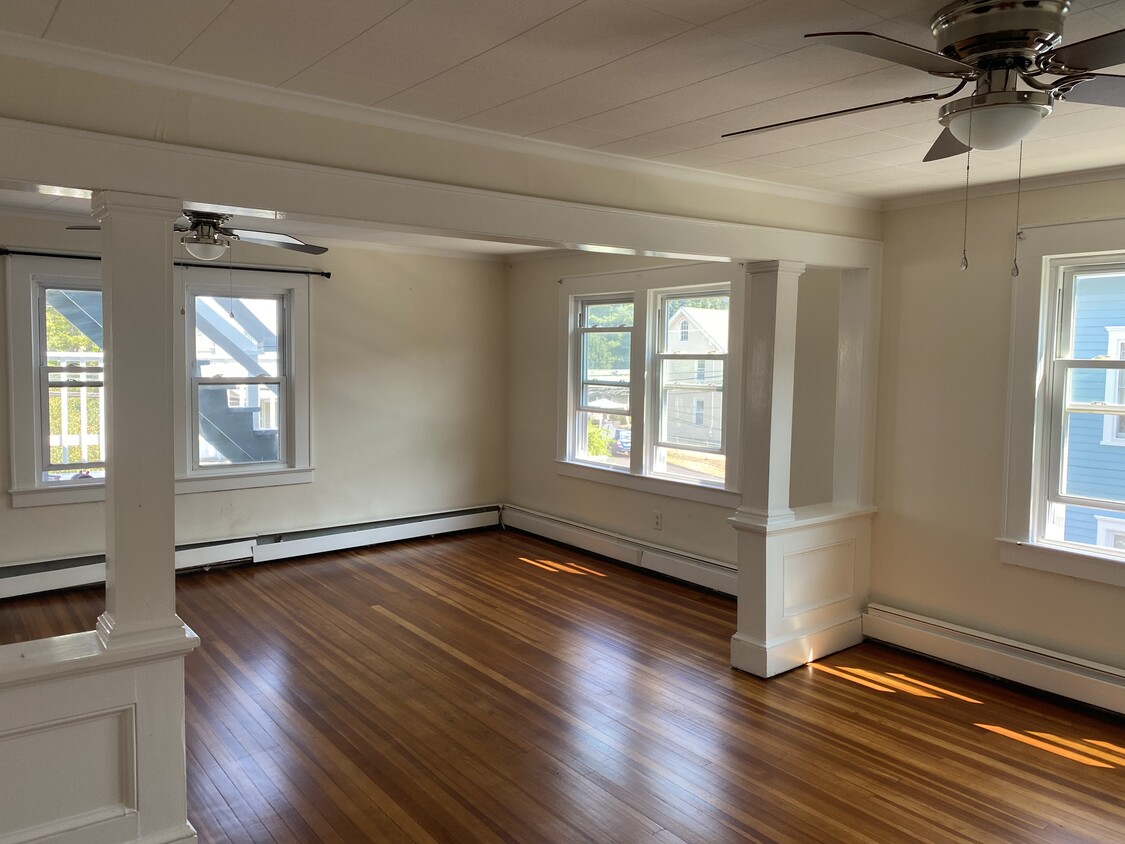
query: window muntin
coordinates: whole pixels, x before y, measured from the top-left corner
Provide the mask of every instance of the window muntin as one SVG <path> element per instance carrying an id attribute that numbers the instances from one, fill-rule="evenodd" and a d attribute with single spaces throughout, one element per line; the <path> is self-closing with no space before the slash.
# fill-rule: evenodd
<path id="1" fill-rule="evenodd" d="M 1051 353 L 1045 379 L 1047 414 L 1045 422 L 1047 465 L 1041 474 L 1044 489 L 1039 502 L 1036 535 L 1039 540 L 1096 549 L 1104 553 L 1123 554 L 1117 539 L 1122 533 L 1104 529 L 1109 520 L 1125 520 L 1125 452 L 1116 441 L 1125 415 L 1125 339 L 1119 326 L 1125 323 L 1125 264 L 1082 264 L 1057 269 L 1054 285 L 1057 306 L 1047 344 Z"/>

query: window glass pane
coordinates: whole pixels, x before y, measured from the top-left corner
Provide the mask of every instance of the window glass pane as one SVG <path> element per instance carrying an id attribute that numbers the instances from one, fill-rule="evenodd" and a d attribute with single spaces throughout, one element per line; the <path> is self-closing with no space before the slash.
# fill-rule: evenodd
<path id="1" fill-rule="evenodd" d="M 1119 358 L 1119 350 L 1108 347 L 1107 334 L 1108 327 L 1125 326 L 1125 274 L 1080 274 L 1075 276 L 1073 287 L 1073 310 L 1071 330 L 1071 350 L 1064 350 L 1062 355 L 1082 359 L 1093 359 L 1108 356 L 1114 358 Z"/>
<path id="2" fill-rule="evenodd" d="M 618 387 L 597 385 L 583 385 L 580 396 L 580 403 L 582 407 L 599 409 L 609 412 L 629 413 L 629 389 L 627 385 Z"/>
<path id="3" fill-rule="evenodd" d="M 281 302 L 278 297 L 230 296 L 195 296 L 196 340 L 196 375 L 203 377 L 224 377 L 233 378 L 280 375 L 279 332 L 281 321 Z"/>
<path id="4" fill-rule="evenodd" d="M 44 328 L 43 347 L 46 352 L 46 363 L 51 366 L 92 366 L 101 367 L 103 363 L 103 350 L 102 302 L 100 291 L 54 288 L 46 288 L 44 292 Z"/>
<path id="5" fill-rule="evenodd" d="M 660 438 L 664 443 L 707 449 L 722 449 L 723 395 L 724 360 L 665 359 L 661 363 Z M 706 365 L 700 370 L 697 363 Z"/>
<path id="6" fill-rule="evenodd" d="M 582 307 L 583 320 L 582 327 L 632 327 L 634 307 L 632 302 L 603 302 L 601 303 L 584 303 Z"/>
<path id="7" fill-rule="evenodd" d="M 1049 507 L 1048 523 L 1045 533 L 1045 539 L 1074 543 L 1102 551 L 1108 551 L 1125 554 L 1125 513 L 1081 506 L 1055 503 Z"/>
<path id="8" fill-rule="evenodd" d="M 662 298 L 663 308 L 664 328 L 662 332 L 662 351 L 667 354 L 726 354 L 728 349 L 729 317 L 729 294 L 694 297 L 677 295 Z"/>
<path id="9" fill-rule="evenodd" d="M 726 455 L 707 453 L 673 448 L 657 447 L 655 451 L 655 462 L 654 469 L 656 473 L 703 483 L 721 483 L 725 480 L 726 466 Z"/>
<path id="10" fill-rule="evenodd" d="M 81 467 L 87 464 L 104 462 L 104 410 L 103 399 L 104 389 L 100 386 L 83 386 L 53 385 L 48 388 L 47 451 L 48 476 L 45 480 L 70 480 L 70 473 L 55 471 L 70 466 Z"/>
<path id="11" fill-rule="evenodd" d="M 630 417 L 627 415 L 592 412 L 578 412 L 578 433 L 575 454 L 578 459 L 628 468 L 630 462 L 631 442 Z"/>
<path id="12" fill-rule="evenodd" d="M 1069 369 L 1066 374 L 1066 407 L 1064 421 L 1062 450 L 1063 456 L 1061 491 L 1065 495 L 1125 503 L 1125 448 L 1105 442 L 1105 430 L 1116 431 L 1120 413 L 1125 415 L 1125 406 L 1113 405 L 1111 388 L 1110 401 L 1106 402 L 1107 384 L 1115 385 L 1117 372 L 1099 369 Z M 1105 413 L 1116 409 L 1119 413 Z"/>
<path id="13" fill-rule="evenodd" d="M 279 387 L 275 385 L 251 384 L 238 385 L 222 384 L 203 384 L 198 386 L 198 400 L 199 466 L 209 466 L 280 461 L 281 457 L 277 409 L 280 405 Z M 244 400 L 245 404 L 231 403 Z"/>
<path id="14" fill-rule="evenodd" d="M 583 382 L 595 381 L 628 384 L 630 377 L 630 358 L 631 334 L 626 332 L 598 332 L 584 334 L 582 338 L 582 365 L 581 378 Z"/>

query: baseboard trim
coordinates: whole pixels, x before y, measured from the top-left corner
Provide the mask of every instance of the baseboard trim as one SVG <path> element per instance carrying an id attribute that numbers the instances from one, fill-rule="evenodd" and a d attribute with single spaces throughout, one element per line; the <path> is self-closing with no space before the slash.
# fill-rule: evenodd
<path id="1" fill-rule="evenodd" d="M 502 525 L 591 552 L 615 560 L 732 596 L 737 595 L 737 571 L 735 566 L 644 542 L 632 538 L 524 508 L 505 505 L 502 510 Z"/>
<path id="2" fill-rule="evenodd" d="M 863 615 L 862 631 L 866 637 L 898 646 L 991 675 L 1119 713 L 1125 714 L 1125 670 L 1063 654 L 882 605 L 870 604 Z"/>
<path id="3" fill-rule="evenodd" d="M 252 538 L 231 541 L 181 546 L 176 549 L 176 570 L 180 571 L 240 561 L 264 562 L 464 530 L 495 526 L 500 523 L 500 505 L 458 511 L 418 515 L 380 522 L 340 526 L 298 532 L 274 533 Z M 104 556 L 31 563 L 0 568 L 0 598 L 4 598 L 103 583 L 107 577 Z"/>
<path id="4" fill-rule="evenodd" d="M 819 658 L 858 644 L 863 640 L 860 617 L 857 615 L 815 630 L 805 631 L 785 639 L 764 643 L 741 633 L 735 633 L 731 640 L 731 666 L 766 679 L 812 662 Z"/>

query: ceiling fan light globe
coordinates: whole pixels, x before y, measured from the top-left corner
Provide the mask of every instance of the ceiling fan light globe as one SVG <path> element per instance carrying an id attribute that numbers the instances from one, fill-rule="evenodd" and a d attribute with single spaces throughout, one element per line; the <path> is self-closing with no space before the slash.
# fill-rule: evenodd
<path id="1" fill-rule="evenodd" d="M 229 247 L 229 243 L 218 238 L 208 239 L 196 237 L 186 237 L 181 241 L 188 253 L 198 260 L 205 261 L 211 261 L 216 260 L 224 255 Z"/>
<path id="2" fill-rule="evenodd" d="M 1018 143 L 1031 133 L 1045 115 L 1039 106 L 1027 102 L 979 107 L 952 115 L 947 126 L 958 141 L 978 149 L 1001 149 Z"/>

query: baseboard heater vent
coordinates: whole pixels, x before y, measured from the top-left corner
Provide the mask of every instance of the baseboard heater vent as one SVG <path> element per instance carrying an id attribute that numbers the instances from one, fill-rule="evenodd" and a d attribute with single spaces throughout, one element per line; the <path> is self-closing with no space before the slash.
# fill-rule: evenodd
<path id="1" fill-rule="evenodd" d="M 263 562 L 378 544 L 393 541 L 498 525 L 500 506 L 483 507 L 311 530 L 266 534 L 261 536 L 218 542 L 176 546 L 176 567 L 177 571 L 243 561 Z M 105 581 L 105 555 L 92 555 L 82 557 L 22 564 L 0 567 L 0 598 L 101 583 Z"/>
<path id="2" fill-rule="evenodd" d="M 879 604 L 870 604 L 863 616 L 863 632 L 865 636 L 998 677 L 1080 701 L 1125 715 L 1125 670 L 1060 653 Z"/>
<path id="3" fill-rule="evenodd" d="M 732 596 L 737 594 L 737 571 L 733 565 L 642 542 L 635 539 L 527 509 L 505 505 L 502 509 L 502 520 L 504 525 L 591 552 L 615 560 L 646 569 Z"/>

